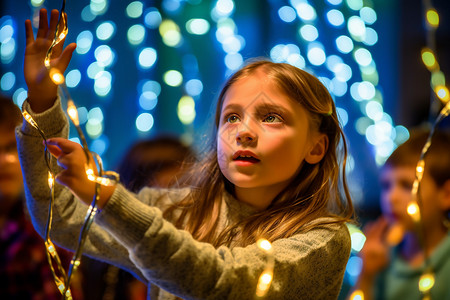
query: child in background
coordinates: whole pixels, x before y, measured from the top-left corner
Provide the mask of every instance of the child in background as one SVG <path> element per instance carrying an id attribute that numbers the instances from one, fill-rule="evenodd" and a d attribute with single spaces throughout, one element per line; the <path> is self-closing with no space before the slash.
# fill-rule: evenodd
<path id="1" fill-rule="evenodd" d="M 381 205 L 383 216 L 373 223 L 366 226 L 365 231 L 367 240 L 360 254 L 363 261 L 363 268 L 355 288 L 361 290 L 364 294 L 364 299 L 422 299 L 418 286 L 419 280 L 424 270 L 424 250 L 428 254 L 430 264 L 435 275 L 435 283 L 431 291 L 431 299 L 450 299 L 450 288 L 449 284 L 450 272 L 450 154 L 450 132 L 436 131 L 433 136 L 431 145 L 425 158 L 425 172 L 419 188 L 420 198 L 423 204 L 423 208 L 421 220 L 424 231 L 425 250 L 420 244 L 420 234 L 407 213 L 407 206 L 411 200 L 411 191 L 415 176 L 415 169 L 423 147 L 428 137 L 429 131 L 420 130 L 412 132 L 410 139 L 396 149 L 386 162 L 381 173 Z M 394 227 L 396 232 L 392 237 L 399 234 L 404 234 L 401 243 L 391 250 L 392 239 L 387 235 Z"/>
<path id="2" fill-rule="evenodd" d="M 351 219 L 353 210 L 345 179 L 345 159 L 341 177 L 345 198 L 339 192 L 338 148 L 343 138 L 332 97 L 316 77 L 290 65 L 259 60 L 244 67 L 228 79 L 218 99 L 213 135 L 209 150 L 201 153 L 201 160 L 189 175 L 190 187 L 170 190 L 144 188 L 137 194 L 129 192 L 120 184 L 114 187 L 102 187 L 98 207 L 102 210 L 96 216 L 85 245 L 85 253 L 134 272 L 141 279 L 160 288 L 159 299 L 172 299 L 176 296 L 188 299 L 254 299 L 258 279 L 267 265 L 267 255 L 256 245 L 259 238 L 268 239 L 272 244 L 272 252 L 275 260 L 272 284 L 267 294 L 268 299 L 335 299 L 338 295 L 350 250 L 350 238 L 345 223 Z M 29 91 L 24 107 L 49 137 L 48 143 L 60 169 L 56 179 L 62 186 L 57 187 L 52 239 L 73 250 L 79 230 L 94 191 L 94 184 L 86 179 L 84 154 L 80 145 L 66 140 L 69 125 L 56 94 L 56 88 L 46 73 L 43 61 L 54 34 L 59 12 L 52 10 L 49 27 L 44 8 L 40 13 L 39 29 L 34 40 L 30 21 L 26 20 L 27 44 L 24 70 Z M 42 143 L 36 130 L 26 122 L 17 134 L 21 164 L 25 174 L 27 202 L 38 231 L 43 232 L 49 195 Z M 76 44 L 69 44 L 65 49 L 59 44 L 50 65 L 64 72 Z M 343 151 L 346 155 L 345 140 Z"/>

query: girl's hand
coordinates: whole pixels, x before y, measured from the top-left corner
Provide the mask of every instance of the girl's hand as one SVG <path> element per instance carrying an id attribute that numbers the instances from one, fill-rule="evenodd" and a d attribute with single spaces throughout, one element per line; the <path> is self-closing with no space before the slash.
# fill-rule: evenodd
<path id="1" fill-rule="evenodd" d="M 389 264 L 390 259 L 389 254 L 389 246 L 386 241 L 386 236 L 389 225 L 387 221 L 384 217 L 381 217 L 374 222 L 367 225 L 364 230 L 366 237 L 366 241 L 360 253 L 360 256 L 363 261 L 363 267 L 360 275 L 372 279 Z"/>
<path id="2" fill-rule="evenodd" d="M 39 17 L 39 27 L 35 40 L 34 37 L 30 20 L 25 20 L 26 38 L 26 45 L 24 61 L 24 74 L 26 83 L 28 87 L 28 100 L 31 106 L 32 110 L 38 113 L 45 111 L 52 106 L 56 98 L 57 92 L 57 87 L 50 78 L 44 62 L 47 52 L 53 41 L 60 13 L 56 10 L 52 10 L 50 17 L 50 25 L 47 21 L 47 13 L 46 9 L 41 9 Z M 70 44 L 63 50 L 64 39 L 53 48 L 52 55 L 50 62 L 51 67 L 56 67 L 62 74 L 66 69 L 72 56 L 72 54 L 76 47 L 75 43 Z"/>
<path id="3" fill-rule="evenodd" d="M 48 148 L 51 154 L 57 158 L 57 163 L 63 170 L 57 174 L 55 180 L 59 183 L 67 187 L 81 200 L 88 205 L 92 202 L 95 192 L 95 183 L 87 179 L 85 168 L 87 162 L 85 153 L 81 146 L 77 143 L 68 140 L 63 138 L 52 138 L 47 140 Z M 100 198 L 97 204 L 98 208 L 102 209 L 109 199 L 114 191 L 114 187 L 101 186 L 100 193 Z"/>

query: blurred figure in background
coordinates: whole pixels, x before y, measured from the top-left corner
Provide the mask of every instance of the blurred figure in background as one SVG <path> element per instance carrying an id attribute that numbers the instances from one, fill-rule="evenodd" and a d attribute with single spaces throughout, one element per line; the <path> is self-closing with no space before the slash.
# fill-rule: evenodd
<path id="1" fill-rule="evenodd" d="M 61 299 L 61 294 L 57 289 L 46 257 L 43 239 L 36 233 L 27 213 L 23 192 L 23 180 L 16 146 L 15 127 L 22 123 L 22 115 L 19 108 L 8 98 L 0 96 L 0 299 L 23 299 L 44 300 Z M 65 251 L 60 253 L 63 260 L 67 263 L 72 254 Z M 75 290 L 74 296 L 78 294 Z"/>
<path id="2" fill-rule="evenodd" d="M 428 137 L 429 131 L 423 130 L 411 131 L 411 138 L 396 149 L 385 163 L 381 173 L 381 206 L 383 215 L 379 219 L 365 227 L 366 241 L 360 255 L 363 261 L 363 267 L 357 283 L 354 289 L 364 292 L 364 300 L 377 299 L 422 299 L 418 284 L 425 267 L 425 253 L 427 253 L 429 264 L 435 274 L 435 283 L 431 290 L 431 299 L 450 299 L 450 154 L 450 132 L 436 131 L 432 139 L 432 143 L 425 158 L 425 171 L 419 189 L 419 196 L 422 202 L 421 220 L 424 231 L 424 248 L 420 239 L 420 233 L 407 212 L 407 206 L 412 198 L 411 190 L 415 177 L 415 170 L 423 147 Z"/>
<path id="3" fill-rule="evenodd" d="M 195 157 L 191 148 L 183 144 L 178 138 L 170 136 L 161 136 L 156 138 L 143 140 L 136 143 L 126 152 L 119 165 L 117 170 L 120 175 L 120 179 L 126 188 L 133 192 L 138 193 L 144 186 L 166 188 L 174 185 L 178 186 L 183 184 L 179 181 L 186 169 L 186 164 L 192 163 Z M 129 273 L 114 266 L 91 259 L 84 256 L 80 267 L 83 275 L 83 288 L 85 300 L 143 300 L 147 299 L 147 286 Z"/>

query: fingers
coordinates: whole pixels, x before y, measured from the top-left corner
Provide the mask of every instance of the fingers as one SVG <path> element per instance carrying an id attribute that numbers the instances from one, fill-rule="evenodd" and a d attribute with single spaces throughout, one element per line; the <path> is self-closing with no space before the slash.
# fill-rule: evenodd
<path id="1" fill-rule="evenodd" d="M 47 14 L 47 10 L 43 8 L 43 9 L 40 10 L 39 15 L 39 26 L 36 38 L 45 38 L 47 35 L 48 31 Z"/>
<path id="2" fill-rule="evenodd" d="M 61 153 L 59 154 L 68 154 L 81 148 L 81 144 L 80 146 L 79 144 L 63 138 L 49 138 L 51 139 L 47 139 L 47 143 L 49 146 L 49 151 L 51 146 L 56 153 L 57 151 L 53 146 L 57 147 Z"/>
<path id="3" fill-rule="evenodd" d="M 65 71 L 69 64 L 72 57 L 73 53 L 76 48 L 76 43 L 71 43 L 65 48 L 59 60 L 58 64 L 58 68 L 63 72 Z"/>
<path id="4" fill-rule="evenodd" d="M 54 39 L 57 26 L 59 18 L 59 14 L 58 10 L 55 9 L 51 11 L 50 20 L 50 26 L 48 31 L 47 38 L 52 39 Z"/>
<path id="5" fill-rule="evenodd" d="M 31 22 L 30 20 L 26 20 L 25 23 L 25 27 L 26 41 L 26 45 L 28 45 L 34 42 L 34 36 L 32 28 Z"/>

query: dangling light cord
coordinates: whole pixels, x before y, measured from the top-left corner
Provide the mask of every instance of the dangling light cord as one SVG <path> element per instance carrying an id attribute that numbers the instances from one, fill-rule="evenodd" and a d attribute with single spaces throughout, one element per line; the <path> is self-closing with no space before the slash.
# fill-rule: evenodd
<path id="1" fill-rule="evenodd" d="M 83 246 L 89 230 L 97 211 L 97 202 L 99 198 L 101 185 L 109 186 L 114 185 L 119 181 L 119 177 L 117 173 L 110 171 L 104 172 L 102 162 L 100 156 L 95 153 L 90 152 L 85 138 L 79 123 L 77 110 L 71 98 L 65 83 L 65 79 L 61 72 L 56 68 L 52 68 L 50 62 L 53 48 L 65 38 L 68 32 L 67 23 L 67 16 L 65 12 L 65 0 L 63 0 L 62 6 L 53 42 L 47 52 L 44 63 L 49 72 L 49 76 L 56 85 L 58 85 L 61 98 L 67 99 L 67 112 L 76 129 L 82 143 L 83 149 L 87 160 L 85 168 L 87 178 L 95 183 L 95 191 L 92 203 L 90 205 L 81 229 L 77 245 L 69 267 L 67 275 L 63 267 L 59 256 L 53 243 L 50 239 L 54 199 L 55 175 L 52 170 L 51 165 L 51 155 L 48 150 L 47 139 L 44 133 L 28 112 L 24 110 L 22 113 L 26 121 L 36 129 L 37 129 L 45 144 L 44 157 L 48 170 L 48 184 L 50 189 L 51 197 L 49 205 L 45 235 L 46 256 L 56 285 L 61 294 L 63 299 L 71 300 L 70 282 L 73 274 L 79 266 L 81 258 Z M 94 173 L 95 161 L 97 162 L 98 168 L 98 175 Z M 53 264 L 56 264 L 58 270 L 61 275 L 57 275 Z M 91 155 L 96 159 L 91 163 Z"/>

